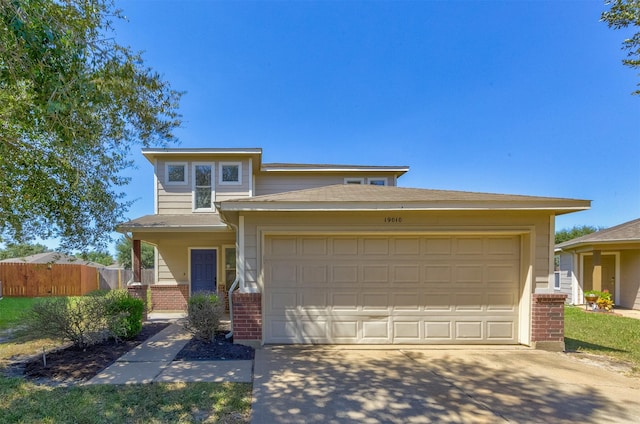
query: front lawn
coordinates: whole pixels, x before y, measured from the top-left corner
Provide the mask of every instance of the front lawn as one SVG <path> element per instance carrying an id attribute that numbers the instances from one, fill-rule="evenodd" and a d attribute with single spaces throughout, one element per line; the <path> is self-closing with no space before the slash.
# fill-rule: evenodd
<path id="1" fill-rule="evenodd" d="M 29 310 L 37 298 L 15 297 L 3 297 L 0 301 L 0 330 L 12 327 L 19 323 L 23 313 Z"/>
<path id="2" fill-rule="evenodd" d="M 54 388 L 36 385 L 22 379 L 0 377 L 0 422 L 42 423 L 79 422 L 90 424 L 109 423 L 191 423 L 195 422 L 237 424 L 249 422 L 251 399 L 251 384 L 243 383 L 183 383 L 113 386 L 76 386 L 68 388 Z"/>
<path id="3" fill-rule="evenodd" d="M 632 365 L 634 373 L 640 373 L 640 320 L 602 313 L 586 313 L 582 307 L 566 306 L 565 311 L 565 345 L 567 351 L 578 351 L 607 356 L 614 359 L 627 362 Z"/>

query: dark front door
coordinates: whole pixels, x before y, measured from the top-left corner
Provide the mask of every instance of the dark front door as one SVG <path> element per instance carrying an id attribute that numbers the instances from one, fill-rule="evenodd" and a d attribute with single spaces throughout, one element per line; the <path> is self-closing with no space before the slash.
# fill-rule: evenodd
<path id="1" fill-rule="evenodd" d="M 216 249 L 193 249 L 191 252 L 191 292 L 194 293 L 200 291 L 216 291 L 216 277 L 217 273 L 216 260 Z"/>

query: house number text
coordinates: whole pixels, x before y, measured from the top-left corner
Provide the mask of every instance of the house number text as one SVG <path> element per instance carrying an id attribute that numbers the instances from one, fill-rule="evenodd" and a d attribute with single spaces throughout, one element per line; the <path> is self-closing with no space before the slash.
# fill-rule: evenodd
<path id="1" fill-rule="evenodd" d="M 402 217 L 385 217 L 384 220 L 385 223 L 401 223 L 402 221 Z"/>

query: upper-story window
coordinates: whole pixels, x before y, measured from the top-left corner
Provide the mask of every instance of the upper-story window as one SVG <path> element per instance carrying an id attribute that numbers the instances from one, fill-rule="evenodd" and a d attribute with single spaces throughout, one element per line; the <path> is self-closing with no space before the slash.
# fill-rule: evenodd
<path id="1" fill-rule="evenodd" d="M 345 178 L 344 180 L 344 184 L 364 184 L 364 178 Z"/>
<path id="2" fill-rule="evenodd" d="M 385 186 L 387 185 L 387 179 L 385 178 L 370 178 L 369 177 L 368 182 L 370 185 Z"/>
<path id="3" fill-rule="evenodd" d="M 187 183 L 186 163 L 166 163 L 165 169 L 166 181 L 166 185 L 182 185 Z"/>
<path id="4" fill-rule="evenodd" d="M 214 198 L 213 175 L 213 164 L 209 163 L 193 163 L 193 207 L 194 211 L 213 211 L 212 203 Z"/>
<path id="5" fill-rule="evenodd" d="M 221 185 L 238 185 L 242 184 L 242 171 L 240 162 L 221 162 L 219 166 L 219 179 L 218 183 Z"/>

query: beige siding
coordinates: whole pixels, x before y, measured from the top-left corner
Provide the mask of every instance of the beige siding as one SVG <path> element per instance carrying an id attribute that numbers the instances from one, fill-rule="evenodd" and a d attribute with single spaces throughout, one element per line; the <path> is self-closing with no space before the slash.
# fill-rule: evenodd
<path id="1" fill-rule="evenodd" d="M 573 262 L 575 256 L 571 253 L 563 253 L 559 255 L 560 266 L 559 264 L 560 282 L 560 290 L 556 291 L 567 295 L 566 303 L 571 304 L 581 304 L 578 298 L 574 303 L 573 294 L 573 282 L 575 278 L 574 273 L 575 267 Z"/>
<path id="2" fill-rule="evenodd" d="M 295 232 L 320 231 L 325 233 L 350 231 L 355 232 L 387 232 L 391 233 L 408 232 L 443 231 L 447 232 L 474 231 L 491 231 L 497 229 L 510 229 L 525 232 L 530 230 L 535 241 L 535 248 L 532 278 L 534 291 L 552 291 L 552 278 L 553 271 L 549 266 L 550 247 L 549 242 L 549 215 L 545 212 L 500 213 L 494 212 L 408 212 L 328 213 L 249 213 L 245 215 L 245 241 L 246 245 L 245 258 L 247 269 L 245 281 L 248 288 L 260 291 L 258 278 L 259 262 L 259 240 L 258 226 L 267 227 L 271 230 L 283 230 Z M 402 217 L 402 223 L 385 223 L 385 217 Z M 523 248 L 524 266 L 528 266 L 529 259 L 526 255 L 529 249 Z"/>
<path id="3" fill-rule="evenodd" d="M 184 232 L 177 232 L 175 233 L 136 233 L 133 237 L 152 243 L 157 246 L 158 256 L 158 278 L 157 283 L 163 285 L 172 285 L 178 283 L 189 283 L 189 248 L 217 248 L 217 265 L 218 281 L 224 281 L 222 257 L 222 245 L 235 245 L 235 233 L 231 232 L 202 233 Z"/>
<path id="4" fill-rule="evenodd" d="M 248 196 L 252 181 L 250 161 L 248 158 L 236 157 L 196 156 L 190 156 L 171 159 L 158 160 L 156 169 L 158 209 L 158 214 L 176 214 L 191 213 L 193 209 L 192 184 L 193 178 L 192 172 L 194 163 L 214 163 L 214 188 L 217 201 Z M 220 184 L 220 163 L 237 162 L 241 163 L 242 176 L 240 185 L 234 185 Z M 185 163 L 187 167 L 187 184 L 175 185 L 166 184 L 166 163 Z"/>
<path id="5" fill-rule="evenodd" d="M 256 195 L 265 195 L 305 189 L 322 187 L 330 185 L 343 184 L 346 178 L 363 178 L 366 185 L 368 182 L 368 178 L 386 178 L 388 186 L 395 186 L 394 176 L 383 173 L 364 173 L 344 172 L 340 173 L 324 172 L 319 172 L 311 174 L 309 172 L 303 173 L 292 172 L 282 173 L 272 173 L 264 172 L 256 175 Z"/>
<path id="6" fill-rule="evenodd" d="M 620 302 L 620 306 L 628 308 L 640 309 L 640 250 L 627 250 L 621 252 L 620 261 L 620 287 L 621 291 Z"/>

